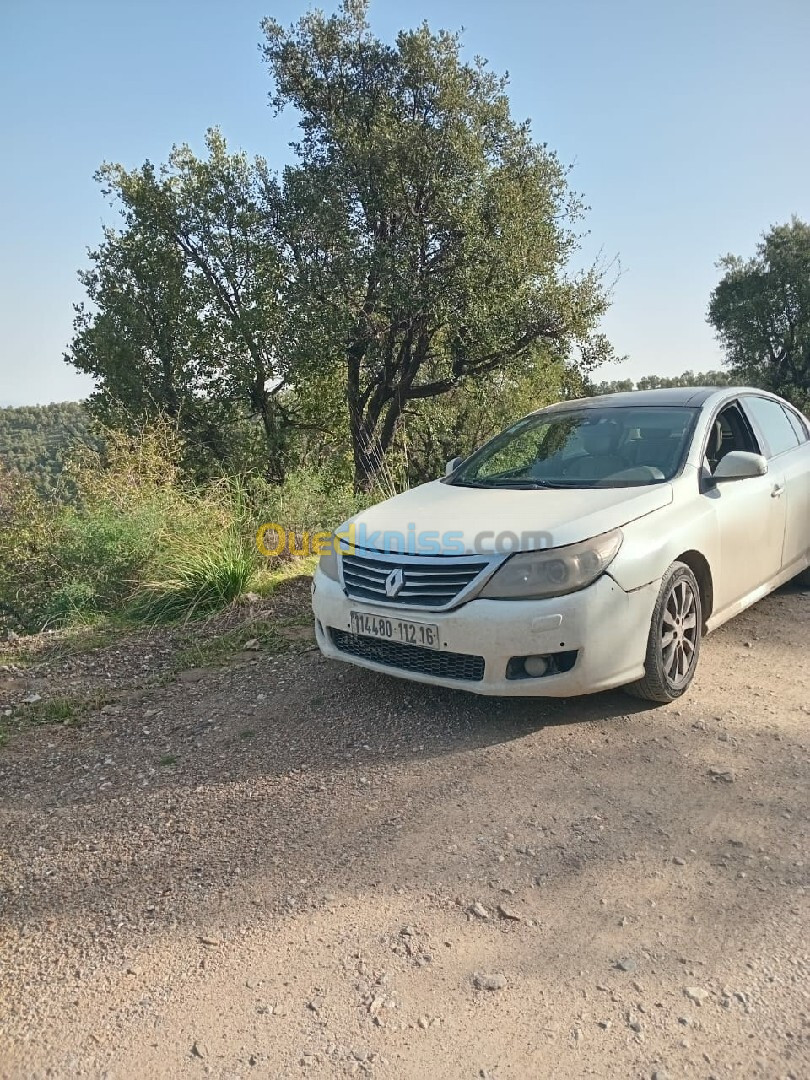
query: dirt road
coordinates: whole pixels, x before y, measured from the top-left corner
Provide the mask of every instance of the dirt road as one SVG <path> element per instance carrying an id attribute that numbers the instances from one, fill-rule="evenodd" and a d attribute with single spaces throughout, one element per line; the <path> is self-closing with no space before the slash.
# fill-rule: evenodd
<path id="1" fill-rule="evenodd" d="M 76 726 L 42 726 L 14 735 L 0 751 L 0 1076 L 492 1078 L 644 1077 L 808 1077 L 810 1070 L 807 924 L 808 726 L 810 719 L 810 594 L 789 586 L 707 639 L 696 685 L 680 703 L 652 709 L 617 692 L 574 701 L 500 701 L 423 688 L 326 662 L 303 641 L 213 658 L 205 667 L 175 673 L 173 638 L 159 634 L 0 674 L 0 708 L 32 689 L 43 695 L 101 691 L 108 702 Z M 304 583 L 287 600 L 289 610 L 305 611 Z"/>

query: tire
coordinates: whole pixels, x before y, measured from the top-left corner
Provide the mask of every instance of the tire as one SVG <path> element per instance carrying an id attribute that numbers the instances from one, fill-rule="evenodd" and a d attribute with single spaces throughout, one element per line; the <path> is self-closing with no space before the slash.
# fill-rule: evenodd
<path id="1" fill-rule="evenodd" d="M 797 575 L 794 580 L 801 586 L 806 588 L 810 588 L 810 566 Z"/>
<path id="2" fill-rule="evenodd" d="M 652 616 L 645 660 L 645 676 L 637 682 L 624 688 L 634 696 L 660 703 L 673 702 L 686 691 L 691 683 L 698 664 L 702 634 L 702 608 L 699 586 L 691 569 L 684 563 L 674 562 L 664 576 Z"/>

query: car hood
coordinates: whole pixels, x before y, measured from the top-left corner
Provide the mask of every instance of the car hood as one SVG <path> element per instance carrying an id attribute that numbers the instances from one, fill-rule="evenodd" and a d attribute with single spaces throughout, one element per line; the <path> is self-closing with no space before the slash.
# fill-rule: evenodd
<path id="1" fill-rule="evenodd" d="M 358 547 L 381 551 L 455 555 L 555 547 L 579 542 L 621 526 L 672 503 L 673 494 L 671 483 L 640 487 L 573 489 L 488 489 L 454 486 L 434 480 L 369 508 L 342 525 L 338 532 Z"/>

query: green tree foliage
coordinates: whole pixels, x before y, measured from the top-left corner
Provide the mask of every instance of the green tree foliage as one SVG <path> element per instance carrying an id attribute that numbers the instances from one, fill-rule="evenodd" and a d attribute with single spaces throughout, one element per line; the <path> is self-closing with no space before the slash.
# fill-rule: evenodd
<path id="1" fill-rule="evenodd" d="M 485 379 L 469 379 L 447 394 L 410 403 L 405 413 L 394 444 L 401 478 L 411 483 L 442 475 L 446 462 L 456 455 L 466 456 L 521 417 L 556 401 L 582 396 L 585 392 L 585 382 L 577 369 L 563 364 L 535 363 L 530 356 L 522 369 L 516 365 L 494 372 Z"/>
<path id="2" fill-rule="evenodd" d="M 554 153 L 533 141 L 529 127 L 511 118 L 505 80 L 490 73 L 483 60 L 463 64 L 457 36 L 423 27 L 399 33 L 391 46 L 370 34 L 364 0 L 346 0 L 334 17 L 310 12 L 288 31 L 270 18 L 264 22 L 264 53 L 274 79 L 274 106 L 295 108 L 302 131 L 297 164 L 286 170 L 278 201 L 278 224 L 289 265 L 288 309 L 295 327 L 291 335 L 301 365 L 334 366 L 341 372 L 357 485 L 369 485 L 391 445 L 407 403 L 435 398 L 508 367 L 531 354 L 540 367 L 575 356 L 587 368 L 610 352 L 595 327 L 607 304 L 599 268 L 573 275 L 565 269 L 577 246 L 576 224 L 584 211 Z"/>
<path id="3" fill-rule="evenodd" d="M 645 376 L 638 380 L 636 386 L 638 390 L 679 387 L 721 387 L 733 384 L 734 380 L 730 373 L 718 370 L 710 370 L 703 372 L 696 372 L 688 370 L 680 375 L 671 377 L 652 375 Z"/>
<path id="4" fill-rule="evenodd" d="M 220 461 L 225 457 L 223 432 L 229 419 L 227 403 L 206 393 L 219 365 L 216 350 L 200 315 L 200 298 L 196 296 L 181 253 L 159 230 L 142 221 L 132 220 L 124 231 L 106 229 L 102 245 L 89 252 L 90 268 L 79 273 L 91 305 L 77 305 L 73 339 L 66 359 L 78 369 L 94 377 L 97 386 L 89 402 L 90 411 L 105 424 L 136 428 L 146 419 L 164 415 L 174 421 L 201 451 Z"/>
<path id="5" fill-rule="evenodd" d="M 763 236 L 754 256 L 747 260 L 729 254 L 719 262 L 725 274 L 711 295 L 708 317 L 726 353 L 726 362 L 737 381 L 761 387 L 785 396 L 801 408 L 810 405 L 810 226 L 794 216 L 788 224 L 775 226 Z"/>
<path id="6" fill-rule="evenodd" d="M 0 466 L 8 473 L 27 477 L 41 493 L 46 493 L 53 489 L 62 473 L 66 457 L 72 444 L 76 442 L 95 445 L 98 439 L 91 431 L 90 416 L 83 403 L 67 402 L 42 406 L 0 408 Z"/>
<path id="7" fill-rule="evenodd" d="M 79 307 L 68 361 L 100 380 L 95 402 L 105 416 L 119 408 L 136 419 L 157 413 L 179 419 L 181 428 L 218 461 L 227 461 L 235 424 L 244 438 L 243 418 L 255 417 L 264 433 L 264 472 L 275 480 L 283 478 L 289 421 L 283 398 L 289 383 L 279 349 L 281 298 L 281 263 L 273 235 L 268 195 L 275 191 L 264 161 L 230 153 L 220 133 L 212 129 L 207 136 L 207 156 L 198 159 L 186 145 L 174 148 L 167 164 L 157 169 L 149 162 L 130 172 L 119 165 L 104 165 L 97 177 L 123 215 L 123 229 L 106 233 L 104 244 L 91 254 L 91 269 L 80 275 L 93 304 L 92 311 Z"/>
<path id="8" fill-rule="evenodd" d="M 587 384 L 586 391 L 589 395 L 597 395 L 621 392 L 630 392 L 636 389 L 636 385 L 634 381 L 630 379 L 625 379 L 621 380 L 609 380 L 596 383 L 590 382 Z"/>
<path id="9" fill-rule="evenodd" d="M 666 376 L 650 375 L 642 377 L 636 382 L 630 379 L 606 381 L 595 383 L 589 382 L 585 391 L 590 395 L 604 394 L 661 388 L 684 387 L 721 387 L 733 384 L 734 380 L 731 374 L 725 371 L 713 370 L 698 372 L 688 370 L 677 376 Z"/>

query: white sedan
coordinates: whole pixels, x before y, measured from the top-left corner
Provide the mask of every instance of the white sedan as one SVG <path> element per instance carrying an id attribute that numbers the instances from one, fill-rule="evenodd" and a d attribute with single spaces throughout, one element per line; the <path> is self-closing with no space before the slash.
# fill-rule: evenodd
<path id="1" fill-rule="evenodd" d="M 617 394 L 560 403 L 523 418 L 465 460 L 448 463 L 448 475 L 380 503 L 345 523 L 321 558 L 312 586 L 317 642 L 325 656 L 425 683 L 465 689 L 482 694 L 568 696 L 624 686 L 644 698 L 665 703 L 683 694 L 696 674 L 702 637 L 794 576 L 810 585 L 810 421 L 793 407 L 771 394 L 749 388 L 682 388 Z"/>

